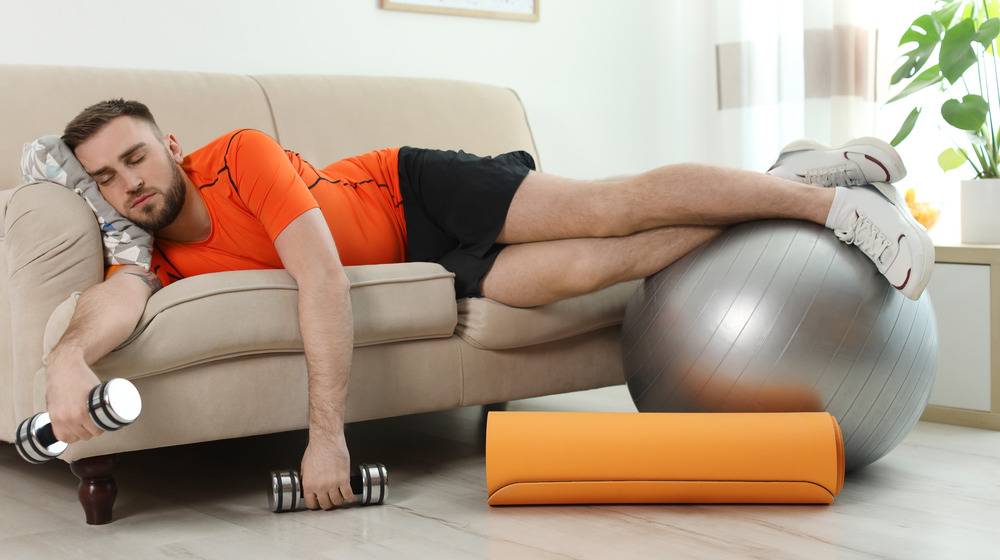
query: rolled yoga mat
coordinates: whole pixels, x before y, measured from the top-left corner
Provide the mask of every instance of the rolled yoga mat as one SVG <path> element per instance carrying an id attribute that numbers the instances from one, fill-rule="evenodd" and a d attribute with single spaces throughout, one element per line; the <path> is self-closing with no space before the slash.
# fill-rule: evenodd
<path id="1" fill-rule="evenodd" d="M 486 450 L 488 505 L 641 503 L 832 503 L 844 484 L 844 456 L 842 436 L 835 418 L 828 413 L 591 413 L 562 412 L 492 412 L 488 415 Z"/>

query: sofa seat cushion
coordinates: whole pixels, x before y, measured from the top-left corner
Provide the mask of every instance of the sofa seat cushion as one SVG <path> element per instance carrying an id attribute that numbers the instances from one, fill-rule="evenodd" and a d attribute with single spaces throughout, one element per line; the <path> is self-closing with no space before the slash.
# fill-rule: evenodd
<path id="1" fill-rule="evenodd" d="M 627 302 L 642 281 L 638 280 L 616 285 L 594 293 L 532 308 L 513 308 L 486 298 L 470 298 L 459 301 L 457 334 L 475 347 L 490 350 L 501 350 L 525 347 L 568 338 L 622 323 Z"/>
<path id="2" fill-rule="evenodd" d="M 133 335 L 117 349 L 94 365 L 99 375 L 127 375 L 131 378 L 168 371 L 210 361 L 258 354 L 303 352 L 298 326 L 297 285 L 284 270 L 255 270 L 202 275 L 175 282 L 151 297 Z M 449 337 L 453 335 L 457 316 L 452 274 L 433 263 L 406 263 L 402 264 L 348 267 L 355 324 L 355 346 L 368 346 L 401 341 Z M 46 356 L 69 324 L 76 302 L 75 296 L 54 311 L 46 328 L 45 351 Z"/>

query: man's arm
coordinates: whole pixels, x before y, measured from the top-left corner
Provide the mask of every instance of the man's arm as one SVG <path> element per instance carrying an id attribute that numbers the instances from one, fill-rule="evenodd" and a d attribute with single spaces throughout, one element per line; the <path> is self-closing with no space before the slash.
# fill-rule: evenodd
<path id="1" fill-rule="evenodd" d="M 46 360 L 47 389 L 46 394 L 47 405 L 55 436 L 66 443 L 87 440 L 102 432 L 89 417 L 86 404 L 89 391 L 100 382 L 89 366 L 112 351 L 131 335 L 143 312 L 148 298 L 162 286 L 159 279 L 152 273 L 138 266 L 126 266 L 116 271 L 105 281 L 90 288 L 81 295 L 69 326 Z"/>
<path id="2" fill-rule="evenodd" d="M 315 208 L 304 213 L 290 223 L 275 240 L 275 247 L 285 268 L 298 284 L 299 295 L 298 306 L 300 329 L 305 352 L 309 381 L 309 441 L 302 463 L 301 471 L 305 502 L 311 508 L 321 507 L 327 509 L 354 500 L 350 485 L 350 459 L 344 434 L 344 417 L 353 349 L 353 317 L 350 298 L 350 284 L 341 264 L 334 241 L 321 211 Z"/>

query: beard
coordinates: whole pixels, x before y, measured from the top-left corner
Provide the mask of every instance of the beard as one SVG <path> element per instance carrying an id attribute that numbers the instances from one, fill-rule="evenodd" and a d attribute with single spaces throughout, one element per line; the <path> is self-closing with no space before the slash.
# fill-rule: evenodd
<path id="1" fill-rule="evenodd" d="M 186 200 L 186 187 L 182 171 L 177 164 L 171 166 L 172 174 L 168 189 L 162 193 L 163 203 L 159 205 L 147 204 L 128 218 L 139 227 L 151 233 L 155 232 L 171 224 L 178 216 Z M 147 195 L 150 191 L 141 191 L 134 195 L 132 201 Z"/>

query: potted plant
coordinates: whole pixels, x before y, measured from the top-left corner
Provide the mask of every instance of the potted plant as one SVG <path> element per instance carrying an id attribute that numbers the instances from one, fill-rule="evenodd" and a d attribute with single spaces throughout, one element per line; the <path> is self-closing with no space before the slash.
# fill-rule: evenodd
<path id="1" fill-rule="evenodd" d="M 962 241 L 970 243 L 1000 243 L 1000 226 L 995 217 L 1000 205 L 1000 117 L 994 114 L 1000 102 L 1000 78 L 997 57 L 997 38 L 1000 33 L 1000 0 L 939 0 L 931 13 L 918 16 L 898 44 L 908 50 L 891 80 L 891 86 L 902 85 L 901 91 L 886 103 L 893 103 L 924 90 L 932 89 L 914 98 L 935 98 L 935 103 L 940 100 L 940 95 L 927 96 L 933 91 L 941 95 L 940 116 L 953 130 L 951 145 L 940 154 L 937 162 L 945 172 L 969 164 L 975 172 L 975 179 L 962 182 Z M 924 109 L 918 105 L 909 114 L 891 143 L 896 146 L 909 135 Z"/>

